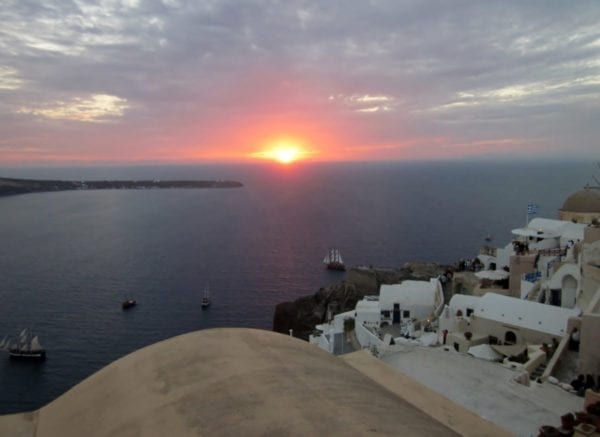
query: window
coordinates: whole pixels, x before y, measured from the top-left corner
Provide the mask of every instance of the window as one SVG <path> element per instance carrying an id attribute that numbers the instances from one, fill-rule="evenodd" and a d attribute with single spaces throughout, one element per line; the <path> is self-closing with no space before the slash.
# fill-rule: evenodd
<path id="1" fill-rule="evenodd" d="M 472 313 L 473 315 L 474 309 L 470 308 L 467 308 L 466 311 L 466 316 L 469 317 L 470 317 Z"/>
<path id="2" fill-rule="evenodd" d="M 410 311 L 408 310 L 403 310 L 403 318 L 410 318 Z"/>

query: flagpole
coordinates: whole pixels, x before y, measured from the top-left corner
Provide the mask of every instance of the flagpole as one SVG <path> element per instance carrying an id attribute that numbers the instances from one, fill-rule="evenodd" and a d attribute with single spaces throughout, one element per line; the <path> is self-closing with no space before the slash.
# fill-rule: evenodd
<path id="1" fill-rule="evenodd" d="M 534 204 L 529 204 L 527 205 L 526 222 L 526 227 L 527 227 L 529 223 L 529 219 L 530 215 L 534 215 L 537 214 L 538 205 Z"/>

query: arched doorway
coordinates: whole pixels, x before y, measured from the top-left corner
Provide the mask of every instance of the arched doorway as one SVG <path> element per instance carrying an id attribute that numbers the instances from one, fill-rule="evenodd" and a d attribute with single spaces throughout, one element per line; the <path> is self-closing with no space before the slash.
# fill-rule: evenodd
<path id="1" fill-rule="evenodd" d="M 515 333 L 511 331 L 507 331 L 505 334 L 504 343 L 508 345 L 511 345 L 516 343 L 517 338 Z"/>
<path id="2" fill-rule="evenodd" d="M 578 282 L 576 278 L 569 274 L 563 277 L 562 282 L 562 289 L 561 306 L 569 308 L 574 308 L 576 301 L 576 294 L 578 286 Z"/>

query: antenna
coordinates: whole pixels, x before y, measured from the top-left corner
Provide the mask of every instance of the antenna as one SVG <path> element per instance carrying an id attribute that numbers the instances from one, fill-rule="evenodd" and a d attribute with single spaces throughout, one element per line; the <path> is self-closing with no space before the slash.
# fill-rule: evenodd
<path id="1" fill-rule="evenodd" d="M 592 174 L 591 176 L 594 181 L 596 184 L 597 185 L 586 184 L 585 188 L 588 189 L 600 189 L 600 180 L 595 176 L 597 175 Z M 600 168 L 600 162 L 598 161 L 595 163 L 599 170 Z"/>

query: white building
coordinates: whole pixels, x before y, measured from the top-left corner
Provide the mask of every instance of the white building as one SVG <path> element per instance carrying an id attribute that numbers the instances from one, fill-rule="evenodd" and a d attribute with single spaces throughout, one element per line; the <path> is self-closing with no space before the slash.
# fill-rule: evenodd
<path id="1" fill-rule="evenodd" d="M 572 248 L 576 242 L 583 240 L 584 235 L 584 231 L 587 225 L 568 221 L 558 220 L 543 218 L 534 218 L 525 227 L 514 229 L 510 232 L 515 236 L 515 241 L 519 242 L 531 253 L 542 251 L 542 256 L 553 258 L 561 251 L 557 250 L 553 256 L 552 249 L 560 249 L 571 250 L 569 254 L 565 254 L 565 256 L 572 255 Z M 489 250 L 484 250 L 477 256 L 483 265 L 484 270 L 493 270 L 511 266 L 511 257 L 518 254 L 513 241 L 503 247 Z"/>
<path id="2" fill-rule="evenodd" d="M 440 317 L 440 330 L 448 332 L 447 343 L 454 346 L 459 352 L 466 352 L 473 344 L 489 343 L 508 344 L 527 343 L 532 344 L 551 343 L 554 339 L 559 341 L 566 335 L 570 319 L 578 317 L 582 311 L 575 309 L 571 309 L 547 305 L 492 293 L 488 293 L 481 297 L 458 295 L 453 296 Z"/>
<path id="3" fill-rule="evenodd" d="M 432 313 L 441 305 L 443 305 L 443 291 L 440 282 L 436 279 L 432 279 L 428 282 L 423 281 L 407 280 L 399 284 L 382 285 L 380 289 L 379 305 L 382 312 L 387 317 L 381 321 L 391 323 L 400 323 L 404 320 L 415 320 L 423 321 L 433 315 Z"/>
<path id="4" fill-rule="evenodd" d="M 562 338 L 567 332 L 567 325 L 570 318 L 579 316 L 580 311 L 576 310 L 546 305 L 538 303 L 500 295 L 493 293 L 488 293 L 480 298 L 474 312 L 476 323 L 479 328 L 486 326 L 494 326 L 489 330 L 503 334 L 501 338 L 506 342 L 508 338 L 516 337 L 513 343 L 519 342 L 520 336 L 525 342 L 538 343 L 550 337 Z M 511 332 L 515 333 L 514 337 Z"/>
<path id="5" fill-rule="evenodd" d="M 438 316 L 443 308 L 444 302 L 442 286 L 436 278 L 429 281 L 420 281 L 408 280 L 398 284 L 380 286 L 380 296 L 366 296 L 356 304 L 355 310 L 336 315 L 330 323 L 315 326 L 317 333 L 309 337 L 309 342 L 315 344 L 331 353 L 340 353 L 339 341 L 345 341 L 345 325 L 350 318 L 354 323 L 354 330 L 357 342 L 363 348 L 381 345 L 386 334 L 392 337 L 409 336 L 415 335 L 419 327 L 423 326 Z"/>
<path id="6" fill-rule="evenodd" d="M 561 247 L 566 247 L 570 241 L 575 242 L 583 240 L 584 234 L 584 229 L 588 226 L 584 224 L 567 221 L 543 218 L 535 218 L 530 221 L 526 227 L 512 230 L 512 233 L 517 236 L 522 237 L 522 241 L 528 243 L 530 250 L 549 249 Z"/>
<path id="7" fill-rule="evenodd" d="M 348 320 L 354 320 L 355 315 L 355 311 L 350 311 L 335 315 L 331 322 L 315 326 L 316 333 L 309 335 L 309 343 L 314 344 L 326 351 L 333 354 L 344 353 L 343 348 L 345 328 L 344 323 Z"/>
<path id="8" fill-rule="evenodd" d="M 524 227 L 511 230 L 515 240 L 501 248 L 496 249 L 484 247 L 478 257 L 482 264 L 484 271 L 504 270 L 509 272 L 509 280 L 502 290 L 491 290 L 497 293 L 567 308 L 575 308 L 581 287 L 581 276 L 578 257 L 584 237 L 585 230 L 589 225 L 569 221 L 540 218 L 535 218 Z M 485 286 L 477 294 L 483 294 Z"/>

